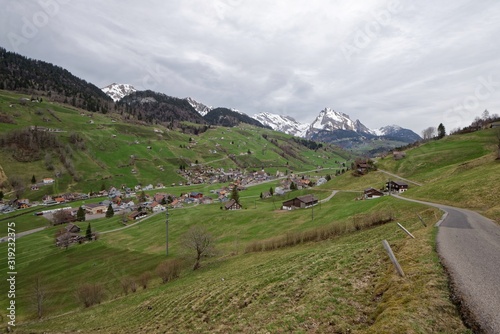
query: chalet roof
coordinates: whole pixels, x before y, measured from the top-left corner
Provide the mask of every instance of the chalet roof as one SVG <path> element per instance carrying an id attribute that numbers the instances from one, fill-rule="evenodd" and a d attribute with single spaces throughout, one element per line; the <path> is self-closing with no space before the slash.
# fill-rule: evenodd
<path id="1" fill-rule="evenodd" d="M 371 193 L 382 193 L 381 191 L 371 187 L 372 188 L 368 188 L 364 190 L 365 195 L 366 194 Z"/>
<path id="2" fill-rule="evenodd" d="M 74 230 L 79 231 L 80 231 L 80 227 L 75 224 L 71 223 L 69 223 L 66 227 L 66 231 L 70 232 Z"/>
<path id="3" fill-rule="evenodd" d="M 229 200 L 225 205 L 225 208 L 228 209 L 234 205 L 235 204 L 237 204 L 235 200 L 233 199 Z"/>
<path id="4" fill-rule="evenodd" d="M 305 195 L 297 197 L 298 200 L 305 203 L 311 203 L 317 201 L 317 199 L 311 194 L 307 194 L 309 195 Z"/>
<path id="5" fill-rule="evenodd" d="M 390 181 L 391 183 L 396 184 L 400 186 L 408 186 L 408 184 L 404 182 L 400 181 Z"/>

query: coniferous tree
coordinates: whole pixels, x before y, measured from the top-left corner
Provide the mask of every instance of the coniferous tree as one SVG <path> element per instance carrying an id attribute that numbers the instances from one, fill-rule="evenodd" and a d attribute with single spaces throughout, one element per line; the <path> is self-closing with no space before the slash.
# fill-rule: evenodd
<path id="1" fill-rule="evenodd" d="M 85 210 L 80 206 L 77 212 L 77 216 L 76 214 L 77 221 L 84 222 L 86 218 L 85 217 Z"/>
<path id="2" fill-rule="evenodd" d="M 446 133 L 444 125 L 441 123 L 440 123 L 437 129 L 438 133 L 438 137 L 436 138 L 441 139 L 446 136 Z"/>
<path id="3" fill-rule="evenodd" d="M 260 195 L 260 199 L 263 199 L 263 193 L 261 191 Z"/>
<path id="4" fill-rule="evenodd" d="M 35 174 L 34 176 L 33 174 L 31 181 L 32 184 L 35 184 L 36 182 Z"/>
<path id="5" fill-rule="evenodd" d="M 4 195 L 3 191 L 0 191 L 0 200 L 2 200 L 4 196 Z"/>
<path id="6" fill-rule="evenodd" d="M 270 193 L 272 197 L 274 194 L 274 192 L 273 187 L 270 187 L 269 193 Z"/>
<path id="7" fill-rule="evenodd" d="M 92 232 L 90 223 L 89 222 L 87 229 L 86 228 L 86 233 L 85 238 L 90 241 L 92 240 Z"/>
<path id="8" fill-rule="evenodd" d="M 110 218 L 114 216 L 114 211 L 112 207 L 111 203 L 110 203 L 107 210 L 105 216 L 107 217 L 105 218 Z"/>
<path id="9" fill-rule="evenodd" d="M 232 190 L 231 195 L 231 199 L 232 199 L 237 203 L 239 204 L 240 203 L 239 200 L 239 193 L 236 185 L 235 185 Z"/>

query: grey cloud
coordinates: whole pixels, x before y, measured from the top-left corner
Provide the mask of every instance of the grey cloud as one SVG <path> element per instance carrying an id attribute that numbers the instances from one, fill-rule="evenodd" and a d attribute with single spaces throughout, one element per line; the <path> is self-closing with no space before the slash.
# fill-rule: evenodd
<path id="1" fill-rule="evenodd" d="M 465 125 L 487 108 L 493 113 L 500 113 L 500 87 L 495 86 L 478 97 L 475 92 L 481 83 L 480 78 L 492 77 L 493 81 L 500 82 L 499 44 L 495 42 L 500 30 L 500 4 L 493 0 L 419 1 L 399 0 L 397 10 L 390 12 L 393 0 L 383 0 L 334 3 L 322 0 L 294 1 L 191 0 L 187 1 L 120 1 L 46 0 L 41 2 L 21 1 L 6 1 L 5 9 L 0 14 L 0 45 L 29 57 L 52 62 L 99 86 L 115 82 L 129 83 L 141 89 L 150 89 L 181 97 L 191 96 L 208 105 L 233 107 L 249 114 L 264 111 L 290 115 L 300 121 L 312 121 L 321 109 L 328 106 L 351 115 L 373 128 L 393 123 L 408 127 L 417 132 L 428 126 L 445 122 L 452 127 Z M 34 15 L 41 17 L 45 12 L 48 21 L 38 28 L 34 37 L 25 38 L 22 33 L 26 20 L 32 24 Z M 15 50 L 11 42 L 12 32 L 26 39 Z M 357 39 L 367 33 L 370 40 L 362 46 Z M 355 47 L 351 57 L 346 57 L 345 46 Z M 390 17 L 380 16 L 389 11 Z"/>

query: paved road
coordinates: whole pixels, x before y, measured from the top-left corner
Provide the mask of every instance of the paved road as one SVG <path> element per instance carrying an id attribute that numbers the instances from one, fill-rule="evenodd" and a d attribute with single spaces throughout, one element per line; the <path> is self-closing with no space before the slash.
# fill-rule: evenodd
<path id="1" fill-rule="evenodd" d="M 439 225 L 439 230 L 437 236 L 437 249 L 443 263 L 450 275 L 455 292 L 461 300 L 465 317 L 469 317 L 480 328 L 472 328 L 480 332 L 500 334 L 500 227 L 489 219 L 473 211 L 432 203 L 408 199 L 398 196 L 393 196 L 402 199 L 422 203 L 442 209 L 448 214 Z"/>
<path id="2" fill-rule="evenodd" d="M 47 227 L 39 227 L 41 228 L 37 228 L 21 232 L 17 233 L 15 236 L 16 240 L 24 236 L 44 230 Z M 8 237 L 6 236 L 1 238 L 0 239 L 0 243 L 5 242 L 7 241 Z"/>

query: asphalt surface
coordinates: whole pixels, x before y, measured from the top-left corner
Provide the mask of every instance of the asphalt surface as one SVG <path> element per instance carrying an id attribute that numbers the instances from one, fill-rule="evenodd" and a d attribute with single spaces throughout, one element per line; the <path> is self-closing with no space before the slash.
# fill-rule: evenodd
<path id="1" fill-rule="evenodd" d="M 439 208 L 447 213 L 446 217 L 440 222 L 437 237 L 437 250 L 443 264 L 449 273 L 454 293 L 459 298 L 462 314 L 474 331 L 490 334 L 500 334 L 500 227 L 491 220 L 473 211 L 432 203 L 408 199 L 398 196 L 394 196 L 401 199 L 422 203 Z"/>

